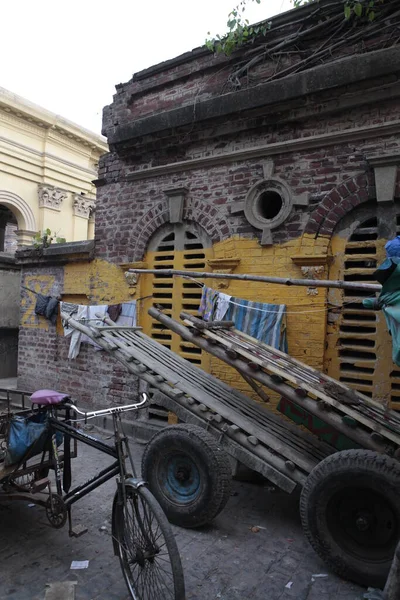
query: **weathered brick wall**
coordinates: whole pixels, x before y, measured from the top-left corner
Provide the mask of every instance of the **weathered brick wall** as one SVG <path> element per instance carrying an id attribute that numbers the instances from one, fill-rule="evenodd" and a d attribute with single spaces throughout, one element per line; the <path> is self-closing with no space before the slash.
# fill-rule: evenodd
<path id="1" fill-rule="evenodd" d="M 248 49 L 244 48 L 239 52 L 234 52 L 229 58 L 221 54 L 216 56 L 204 48 L 199 48 L 178 57 L 135 74 L 130 81 L 118 85 L 116 94 L 112 105 L 105 107 L 103 115 L 103 132 L 106 136 L 112 127 L 125 125 L 143 117 L 157 114 L 202 101 L 248 87 L 253 87 L 274 77 L 280 71 L 290 73 L 290 69 L 320 49 L 321 39 L 316 35 L 314 39 L 307 40 L 307 44 L 297 43 L 281 52 L 266 53 L 262 60 L 251 68 L 251 72 L 242 74 L 240 80 L 230 79 L 232 71 L 255 57 L 256 46 L 264 44 L 265 40 L 252 44 Z M 371 38 L 366 37 L 362 42 L 349 40 L 346 44 L 333 45 L 330 56 L 330 60 L 343 58 L 359 52 L 371 52 L 391 45 L 392 30 L 384 28 L 380 33 Z M 268 43 L 279 45 L 295 34 L 299 32 L 298 23 L 295 18 L 290 19 L 277 17 L 273 21 L 273 25 L 268 33 Z M 318 14 L 314 19 L 315 26 L 320 23 Z M 304 21 L 305 28 L 312 24 L 311 21 Z M 343 9 L 339 5 L 338 12 Z"/>
<path id="2" fill-rule="evenodd" d="M 44 388 L 59 390 L 68 393 L 80 403 L 89 407 L 104 407 L 113 404 L 126 404 L 136 401 L 138 390 L 138 381 L 105 352 L 96 350 L 87 344 L 82 344 L 79 356 L 73 360 L 68 359 L 70 337 L 64 337 L 60 318 L 55 326 L 44 318 L 35 314 L 36 295 L 22 288 L 21 313 L 21 323 L 19 335 L 19 349 L 18 388 L 28 391 Z M 85 269 L 63 266 L 54 267 L 40 266 L 30 266 L 22 269 L 22 285 L 43 294 L 56 296 L 61 294 L 64 300 L 82 302 L 80 278 L 87 280 L 86 285 L 90 283 L 89 272 L 97 273 L 94 263 L 86 265 Z M 71 292 L 71 273 L 74 277 L 76 298 Z M 101 281 L 98 277 L 93 286 L 101 290 Z M 92 303 L 100 303 L 99 299 L 94 298 Z M 89 303 L 89 292 L 85 303 Z"/>
<path id="3" fill-rule="evenodd" d="M 111 183 L 98 189 L 98 208 L 96 214 L 96 255 L 117 262 L 142 259 L 150 235 L 168 218 L 168 205 L 164 190 L 176 187 L 184 187 L 188 189 L 185 217 L 202 223 L 214 242 L 236 234 L 252 237 L 262 235 L 246 221 L 243 214 L 230 214 L 232 202 L 243 201 L 251 186 L 263 178 L 263 161 L 259 159 L 223 164 L 179 172 L 153 177 L 149 176 L 138 181 L 126 182 L 126 176 L 162 163 L 166 153 L 160 148 L 157 153 L 139 158 L 134 154 L 118 157 L 115 153 L 107 155 L 102 159 L 101 176 Z M 294 195 L 308 194 L 310 201 L 308 207 L 294 207 L 288 220 L 273 232 L 273 243 L 280 243 L 300 236 L 306 230 L 309 215 L 327 194 L 345 182 L 372 172 L 365 157 L 395 151 L 400 147 L 398 135 L 382 135 L 378 125 L 390 124 L 398 115 L 398 100 L 389 100 L 378 105 L 373 104 L 327 116 L 308 118 L 296 124 L 279 127 L 263 126 L 214 138 L 212 130 L 203 130 L 202 138 L 184 146 L 186 160 L 216 155 L 221 152 L 237 151 L 285 140 L 310 141 L 310 148 L 290 153 L 290 142 L 286 151 L 274 156 L 274 174 L 284 180 L 291 188 Z M 321 147 L 315 143 L 315 137 L 356 127 L 376 127 L 375 137 Z M 371 180 L 371 194 L 375 191 Z M 169 161 L 172 165 L 176 158 Z"/>

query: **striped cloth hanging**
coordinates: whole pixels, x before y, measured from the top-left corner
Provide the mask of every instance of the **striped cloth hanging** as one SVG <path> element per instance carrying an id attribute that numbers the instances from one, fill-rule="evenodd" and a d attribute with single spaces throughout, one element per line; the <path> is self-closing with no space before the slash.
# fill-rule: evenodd
<path id="1" fill-rule="evenodd" d="M 286 305 L 270 304 L 250 301 L 239 298 L 232 297 L 225 318 L 235 322 L 235 328 L 260 341 L 284 352 L 288 352 L 286 329 Z"/>

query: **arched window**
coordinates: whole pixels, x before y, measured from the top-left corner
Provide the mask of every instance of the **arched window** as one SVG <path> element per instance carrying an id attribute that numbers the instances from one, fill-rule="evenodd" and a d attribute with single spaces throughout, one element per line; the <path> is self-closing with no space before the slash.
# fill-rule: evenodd
<path id="1" fill-rule="evenodd" d="M 396 410 L 400 410 L 400 368 L 393 364 L 391 357 L 392 345 L 383 313 L 379 311 L 366 310 L 362 305 L 362 300 L 371 294 L 367 291 L 331 289 L 328 295 L 329 302 L 325 364 L 329 374 L 364 394 Z M 332 238 L 332 253 L 334 260 L 330 269 L 329 278 L 355 282 L 377 283 L 374 277 L 374 271 L 385 258 L 384 246 L 388 240 L 400 234 L 400 202 L 385 205 L 375 204 L 364 205 L 351 213 L 341 221 Z"/>
<path id="2" fill-rule="evenodd" d="M 197 365 L 205 367 L 205 358 L 199 348 L 183 340 L 177 335 L 168 330 L 160 323 L 149 317 L 147 311 L 150 306 L 157 305 L 168 315 L 178 321 L 181 310 L 196 316 L 200 302 L 202 289 L 195 281 L 178 277 L 159 275 L 147 275 L 141 287 L 144 296 L 152 296 L 144 302 L 140 318 L 145 332 L 152 337 L 175 352 Z M 194 222 L 185 222 L 174 224 L 166 224 L 154 235 L 150 241 L 145 261 L 149 269 L 207 270 L 207 259 L 212 258 L 212 242 L 204 230 Z"/>

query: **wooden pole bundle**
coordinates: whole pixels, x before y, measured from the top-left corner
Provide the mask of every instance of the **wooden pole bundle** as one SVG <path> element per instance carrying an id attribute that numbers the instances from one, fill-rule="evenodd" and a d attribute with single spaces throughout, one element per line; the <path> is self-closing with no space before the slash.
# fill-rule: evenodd
<path id="1" fill-rule="evenodd" d="M 129 272 L 139 274 L 155 274 L 161 276 L 180 276 L 201 279 L 205 279 L 209 278 L 216 279 L 225 279 L 236 280 L 253 281 L 291 286 L 321 287 L 326 288 L 334 288 L 369 291 L 371 294 L 375 292 L 379 293 L 383 287 L 379 284 L 349 282 L 338 280 L 325 280 L 303 279 L 284 278 L 268 276 L 241 274 L 232 274 L 192 271 L 169 269 L 129 269 Z"/>
<path id="2" fill-rule="evenodd" d="M 303 398 L 297 394 L 294 388 L 287 384 L 275 381 L 274 378 L 261 370 L 255 372 L 250 367 L 243 359 L 239 357 L 234 360 L 229 358 L 224 349 L 212 343 L 207 339 L 194 334 L 190 329 L 172 319 L 157 309 L 153 307 L 148 310 L 149 315 L 163 324 L 172 331 L 178 334 L 185 340 L 191 342 L 195 345 L 207 351 L 244 374 L 248 377 L 256 380 L 270 389 L 275 391 L 282 396 L 290 400 L 312 414 L 323 420 L 334 428 L 365 448 L 381 452 L 383 448 L 382 442 L 376 440 L 364 429 L 360 427 L 352 428 L 343 421 L 341 416 L 332 410 L 325 410 L 324 402 L 317 402 L 307 396 Z"/>

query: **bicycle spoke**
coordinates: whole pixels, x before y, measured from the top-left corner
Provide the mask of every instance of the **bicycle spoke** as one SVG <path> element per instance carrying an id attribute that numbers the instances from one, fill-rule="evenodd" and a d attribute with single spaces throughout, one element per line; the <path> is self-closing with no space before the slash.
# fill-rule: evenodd
<path id="1" fill-rule="evenodd" d="M 172 600 L 177 599 L 175 585 L 175 574 L 171 559 L 169 544 L 174 543 L 166 539 L 164 529 L 168 527 L 168 523 L 162 525 L 159 518 L 147 497 L 149 492 L 140 493 L 130 489 L 122 508 L 123 519 L 121 523 L 122 533 L 118 538 L 122 568 L 133 600 Z M 173 537 L 168 531 L 169 538 Z M 179 597 L 183 597 L 181 590 Z"/>

